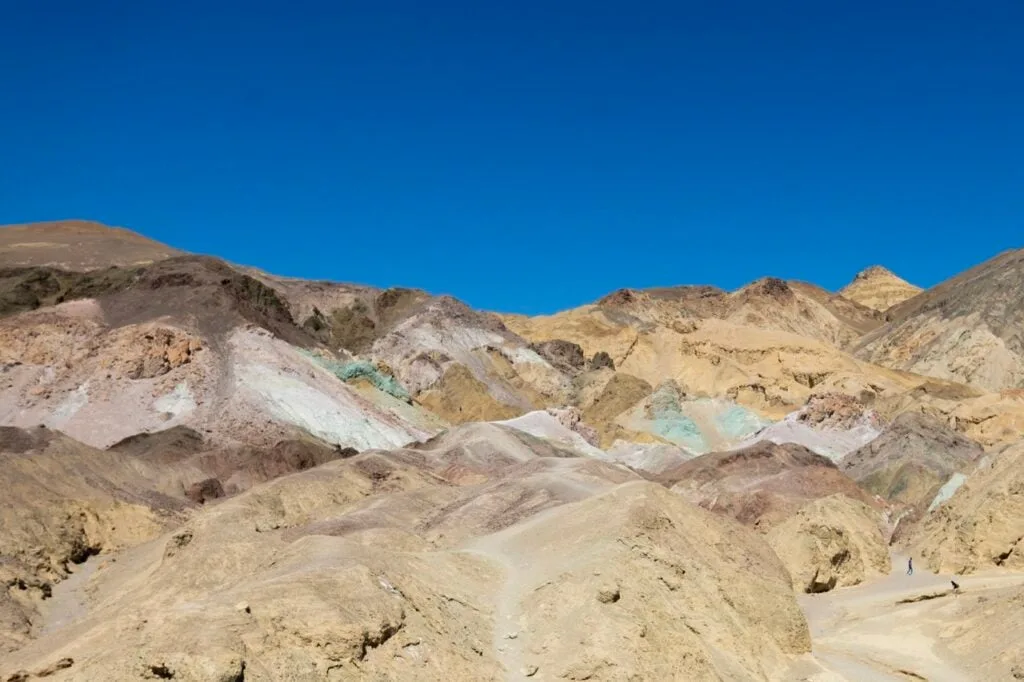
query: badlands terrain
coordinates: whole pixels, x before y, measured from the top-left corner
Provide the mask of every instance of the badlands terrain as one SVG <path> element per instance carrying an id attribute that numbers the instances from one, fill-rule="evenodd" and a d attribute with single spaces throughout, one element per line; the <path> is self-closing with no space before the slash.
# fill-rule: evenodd
<path id="1" fill-rule="evenodd" d="M 0 680 L 626 680 L 1024 680 L 1024 288 L 1024 251 L 1010 251 L 924 291 L 878 265 L 865 269 L 840 291 L 768 277 L 731 292 L 705 286 L 618 290 L 578 308 L 539 318 L 476 310 L 453 298 L 414 290 L 292 279 L 162 245 L 132 232 L 77 220 L 0 228 L 0 645 Z"/>

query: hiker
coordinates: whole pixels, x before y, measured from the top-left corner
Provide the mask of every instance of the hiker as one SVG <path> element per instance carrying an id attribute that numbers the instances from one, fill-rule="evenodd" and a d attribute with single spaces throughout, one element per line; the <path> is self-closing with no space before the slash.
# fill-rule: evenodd
<path id="1" fill-rule="evenodd" d="M 906 574 L 908 575 L 912 575 L 913 571 L 912 558 L 908 558 L 908 565 Z"/>
<path id="2" fill-rule="evenodd" d="M 953 588 L 953 592 L 955 596 L 959 596 L 959 585 L 956 581 L 952 580 L 951 579 L 951 583 Z"/>

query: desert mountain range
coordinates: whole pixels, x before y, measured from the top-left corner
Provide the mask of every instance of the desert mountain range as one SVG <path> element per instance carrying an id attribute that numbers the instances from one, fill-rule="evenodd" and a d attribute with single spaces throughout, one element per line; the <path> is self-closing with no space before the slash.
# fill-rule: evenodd
<path id="1" fill-rule="evenodd" d="M 473 309 L 455 298 L 414 290 L 295 279 L 168 247 L 130 231 L 79 220 L 0 227 L 0 485 L 0 680 L 672 680 L 1024 680 L 1024 647 L 1008 633 L 1024 629 L 1024 252 L 1009 251 L 925 291 L 880 266 L 868 267 L 837 293 L 809 283 L 766 277 L 732 292 L 703 286 L 617 290 L 586 306 L 534 318 Z"/>

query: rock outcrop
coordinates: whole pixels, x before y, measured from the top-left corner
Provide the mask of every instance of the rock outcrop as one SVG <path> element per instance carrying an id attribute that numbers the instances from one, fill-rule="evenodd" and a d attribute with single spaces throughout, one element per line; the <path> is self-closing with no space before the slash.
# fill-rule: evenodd
<path id="1" fill-rule="evenodd" d="M 882 520 L 879 513 L 863 503 L 838 494 L 809 502 L 794 515 L 773 528 L 768 533 L 768 541 L 789 571 L 796 589 L 808 593 L 824 592 L 839 587 L 855 585 L 871 578 L 889 574 L 891 566 L 888 549 L 879 526 Z"/>
<path id="2" fill-rule="evenodd" d="M 765 531 L 788 518 L 809 501 L 841 494 L 869 505 L 873 503 L 871 496 L 865 493 L 831 461 L 799 445 L 760 442 L 739 450 L 703 455 L 660 474 L 654 479 L 671 487 L 672 491 L 708 510 L 728 515 L 743 523 Z"/>
<path id="3" fill-rule="evenodd" d="M 840 296 L 877 311 L 884 312 L 894 306 L 904 302 L 921 292 L 921 288 L 913 285 L 900 278 L 884 267 L 875 265 L 859 272 L 849 284 L 838 292 Z"/>
<path id="4" fill-rule="evenodd" d="M 939 502 L 940 491 L 947 487 L 955 486 L 972 472 L 984 451 L 979 444 L 954 431 L 938 420 L 921 413 L 904 413 L 887 425 L 880 436 L 865 446 L 845 456 L 840 463 L 842 469 L 866 490 L 886 500 L 895 506 L 900 519 L 899 536 L 905 537 L 912 532 L 915 522 Z"/>
<path id="5" fill-rule="evenodd" d="M 986 457 L 947 502 L 940 505 L 924 522 L 918 550 L 933 571 L 960 574 L 995 567 L 1024 570 L 1024 442 Z"/>

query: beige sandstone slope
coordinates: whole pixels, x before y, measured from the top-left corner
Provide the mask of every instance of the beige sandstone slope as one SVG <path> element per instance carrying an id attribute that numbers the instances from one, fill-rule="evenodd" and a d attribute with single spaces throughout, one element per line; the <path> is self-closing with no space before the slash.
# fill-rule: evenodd
<path id="1" fill-rule="evenodd" d="M 39 619 L 38 608 L 51 593 L 54 583 L 67 577 L 72 566 L 103 550 L 112 551 L 156 537 L 183 520 L 186 503 L 154 491 L 147 478 L 149 468 L 126 455 L 98 451 L 45 428 L 26 430 L 0 426 L 0 486 L 4 490 L 0 507 L 0 620 L 0 657 L 25 644 Z"/>
<path id="2" fill-rule="evenodd" d="M 974 679 L 1001 680 L 1024 680 L 1024 647 L 1020 646 L 1020 634 L 1024 628 L 1024 588 L 1018 586 L 999 589 L 987 590 L 982 594 L 975 594 L 975 589 L 957 599 L 956 607 L 946 606 L 949 613 L 939 635 L 945 646 L 958 657 L 971 662 Z"/>
<path id="3" fill-rule="evenodd" d="M 342 451 L 310 439 L 282 441 L 269 448 L 244 447 L 235 449 L 211 447 L 199 434 L 185 427 L 132 437 L 108 450 L 98 450 L 43 426 L 27 429 L 0 426 L 0 487 L 4 492 L 0 509 L 0 584 L 11 589 L 0 590 L 0 653 L 24 642 L 39 621 L 38 610 L 46 608 L 46 597 L 83 561 L 95 554 L 107 555 L 147 541 L 184 522 L 200 504 L 250 488 L 258 483 L 353 453 Z"/>
<path id="4" fill-rule="evenodd" d="M 801 592 L 814 593 L 857 584 L 870 579 L 888 574 L 891 566 L 887 547 L 880 526 L 883 520 L 881 513 L 860 502 L 838 493 L 830 496 L 808 502 L 792 516 L 769 531 L 768 540 L 791 574 L 794 585 Z"/>
<path id="5" fill-rule="evenodd" d="M 988 455 L 949 500 L 937 508 L 924 522 L 917 550 L 932 570 L 960 574 L 996 567 L 1018 570 L 1024 569 L 1024 442 Z"/>
<path id="6" fill-rule="evenodd" d="M 875 265 L 868 268 L 858 273 L 848 285 L 839 291 L 839 295 L 846 299 L 850 300 L 872 309 L 882 312 L 911 298 L 921 292 L 921 288 L 911 284 L 900 278 L 884 267 Z"/>
<path id="7" fill-rule="evenodd" d="M 617 371 L 653 386 L 674 380 L 688 396 L 725 397 L 776 420 L 802 407 L 811 396 L 837 392 L 854 396 L 889 420 L 905 412 L 925 412 L 987 447 L 997 447 L 1015 441 L 1024 431 L 1024 391 L 989 392 L 950 380 L 892 369 L 851 356 L 823 338 L 848 338 L 873 327 L 878 320 L 862 314 L 864 307 L 843 308 L 854 304 L 833 296 L 824 325 L 799 315 L 789 317 L 776 300 L 825 300 L 815 286 L 784 282 L 785 288 L 764 281 L 728 296 L 739 302 L 756 295 L 761 315 L 746 318 L 738 308 L 722 305 L 723 292 L 707 287 L 681 287 L 657 293 L 623 290 L 590 305 L 547 316 L 501 316 L 508 329 L 533 342 L 563 339 L 579 344 L 587 356 L 607 351 Z"/>
<path id="8" fill-rule="evenodd" d="M 644 290 L 620 289 L 600 299 L 593 306 L 606 312 L 619 322 L 639 326 L 654 324 L 685 329 L 700 320 L 722 320 L 741 327 L 791 333 L 840 347 L 848 346 L 863 334 L 880 326 L 884 320 L 877 312 L 833 294 L 813 284 L 787 281 L 769 277 L 755 281 L 731 293 L 707 286 L 680 286 Z M 504 316 L 514 330 L 523 316 Z"/>
<path id="9" fill-rule="evenodd" d="M 89 614 L 29 645 L 0 664 L 0 675 L 46 670 L 65 658 L 72 663 L 49 677 L 54 680 L 88 679 L 273 680 L 396 679 L 448 680 L 547 679 L 776 679 L 793 657 L 809 650 L 808 631 L 783 567 L 764 541 L 736 524 L 699 510 L 657 485 L 637 480 L 634 475 L 496 426 L 477 425 L 456 429 L 417 449 L 368 453 L 282 478 L 201 511 L 179 530 L 122 555 L 96 572 L 84 596 Z"/>
<path id="10" fill-rule="evenodd" d="M 695 396 L 726 397 L 776 419 L 802 406 L 812 394 L 836 390 L 872 399 L 880 393 L 900 394 L 925 381 L 921 378 L 858 361 L 828 343 L 791 332 L 747 326 L 720 319 L 692 320 L 666 311 L 658 304 L 632 315 L 606 306 L 586 306 L 548 317 L 503 317 L 508 327 L 534 342 L 560 338 L 578 343 L 588 356 L 601 351 L 609 353 L 618 371 L 635 376 L 655 386 L 674 379 L 687 393 Z"/>

